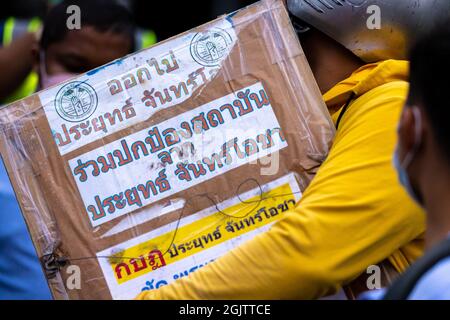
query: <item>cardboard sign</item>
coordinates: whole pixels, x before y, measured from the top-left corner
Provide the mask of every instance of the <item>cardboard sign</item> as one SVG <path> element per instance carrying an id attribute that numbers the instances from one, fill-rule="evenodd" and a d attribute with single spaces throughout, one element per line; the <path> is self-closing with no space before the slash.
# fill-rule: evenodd
<path id="1" fill-rule="evenodd" d="M 256 204 L 249 208 L 247 204 L 243 203 L 236 197 L 227 200 L 217 205 L 219 212 L 215 205 L 206 209 L 143 235 L 113 246 L 97 254 L 112 296 L 116 299 L 127 299 L 134 298 L 136 292 L 158 288 L 184 276 L 213 261 L 230 250 L 259 233 L 264 231 L 281 218 L 285 212 L 294 207 L 295 203 L 301 196 L 301 192 L 295 179 L 294 173 L 267 184 L 263 200 L 261 199 L 259 187 L 241 195 L 241 199 Z M 122 257 L 138 257 L 135 259 L 127 259 Z M 154 243 L 158 243 L 158 249 L 154 248 Z M 100 257 L 111 257 L 105 260 Z M 177 231 L 174 239 L 175 229 Z"/>
<path id="2" fill-rule="evenodd" d="M 0 109 L 0 149 L 33 241 L 44 268 L 54 297 L 60 299 L 126 299 L 135 297 L 140 291 L 154 289 L 187 275 L 269 228 L 293 208 L 327 154 L 334 134 L 333 125 L 307 63 L 282 1 L 266 0 L 216 20 L 149 48 L 110 63 L 71 80 Z"/>

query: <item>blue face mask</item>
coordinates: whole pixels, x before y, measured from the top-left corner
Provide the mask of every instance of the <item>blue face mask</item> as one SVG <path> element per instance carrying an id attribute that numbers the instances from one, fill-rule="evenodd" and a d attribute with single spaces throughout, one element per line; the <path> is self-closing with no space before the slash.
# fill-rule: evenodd
<path id="1" fill-rule="evenodd" d="M 421 132 L 422 128 L 421 119 L 421 113 L 417 107 L 412 107 L 413 114 L 415 119 L 415 140 L 413 148 L 408 152 L 403 161 L 399 160 L 398 147 L 394 154 L 393 160 L 393 164 L 397 172 L 398 177 L 401 184 L 405 189 L 413 200 L 419 204 L 421 204 L 420 198 L 418 194 L 414 190 L 411 184 L 410 179 L 408 175 L 407 170 L 416 154 L 421 144 Z"/>
<path id="2" fill-rule="evenodd" d="M 393 160 L 393 164 L 397 172 L 397 173 L 400 183 L 405 189 L 409 195 L 415 202 L 420 203 L 419 197 L 418 196 L 415 192 L 410 182 L 410 180 L 408 174 L 406 170 L 402 165 L 399 159 L 398 152 L 395 152 L 394 155 Z"/>

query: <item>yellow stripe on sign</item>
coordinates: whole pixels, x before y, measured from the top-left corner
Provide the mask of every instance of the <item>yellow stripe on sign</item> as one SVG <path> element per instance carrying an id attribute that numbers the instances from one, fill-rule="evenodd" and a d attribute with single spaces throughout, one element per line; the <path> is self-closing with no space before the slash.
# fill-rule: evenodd
<path id="1" fill-rule="evenodd" d="M 200 252 L 211 248 L 226 241 L 237 237 L 280 219 L 287 210 L 295 207 L 295 197 L 288 182 L 267 192 L 260 196 L 256 196 L 243 202 L 224 209 L 217 207 L 220 211 L 186 225 L 137 245 L 115 253 L 109 260 L 116 279 L 119 284 L 159 269 Z"/>

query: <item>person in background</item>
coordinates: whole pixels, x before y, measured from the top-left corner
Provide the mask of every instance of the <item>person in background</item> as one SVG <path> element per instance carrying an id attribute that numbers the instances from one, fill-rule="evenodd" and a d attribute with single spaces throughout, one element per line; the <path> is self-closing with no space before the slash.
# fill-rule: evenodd
<path id="1" fill-rule="evenodd" d="M 134 51 L 134 37 L 135 27 L 130 14 L 125 8 L 110 0 L 71 0 L 62 2 L 52 8 L 45 19 L 40 43 L 35 45 L 32 51 L 34 69 L 37 76 L 36 89 L 44 89 L 69 79 L 79 74 L 100 66 Z M 47 299 L 51 298 L 38 258 L 32 244 L 3 163 L 0 160 L 0 299 Z M 66 26 L 67 15 L 66 10 L 67 6 L 74 4 L 80 6 L 81 12 L 81 30 L 69 30 Z"/>
<path id="2" fill-rule="evenodd" d="M 0 300 L 9 299 L 51 299 L 51 295 L 38 259 L 22 216 L 7 174 L 2 161 L 0 161 Z"/>
<path id="3" fill-rule="evenodd" d="M 428 1 L 406 0 L 392 2 L 388 0 L 366 1 L 360 6 L 345 2 L 336 3 L 311 0 L 290 0 L 288 6 L 298 29 L 301 44 L 337 129 L 333 145 L 328 156 L 295 208 L 266 232 L 259 235 L 206 266 L 168 285 L 155 290 L 141 292 L 137 299 L 313 299 L 333 294 L 345 285 L 348 298 L 354 298 L 366 288 L 367 267 L 379 263 L 384 276 L 384 286 L 393 277 L 407 269 L 423 252 L 423 234 L 425 230 L 425 217 L 421 208 L 411 200 L 398 181 L 392 162 L 392 156 L 396 143 L 396 128 L 408 91 L 408 62 L 404 61 L 409 43 L 424 30 L 443 20 L 447 21 L 450 4 L 449 0 Z M 383 19 L 381 29 L 367 29 L 367 7 L 375 4 L 380 7 Z M 382 26 L 390 26 L 389 34 Z"/>
<path id="4" fill-rule="evenodd" d="M 40 31 L 42 28 L 42 21 L 48 9 L 48 5 L 47 0 L 16 0 L 12 1 L 3 1 L 0 13 L 0 69 L 2 73 L 0 80 L 0 106 L 22 98 L 34 93 L 38 83 L 37 75 L 31 72 L 33 64 L 33 58 L 31 49 L 38 43 Z"/>
<path id="5" fill-rule="evenodd" d="M 0 104 L 5 104 L 27 96 L 35 92 L 38 80 L 36 74 L 31 72 L 34 60 L 33 58 L 32 49 L 38 44 L 41 27 L 41 22 L 39 18 L 34 18 L 30 20 L 22 20 L 11 17 L 3 21 L 0 21 L 0 34 L 1 38 L 0 59 L 0 69 L 3 75 L 0 79 Z"/>
<path id="6" fill-rule="evenodd" d="M 398 130 L 399 143 L 394 158 L 394 163 L 401 183 L 414 201 L 425 209 L 427 224 L 425 255 L 408 269 L 387 291 L 384 299 L 418 299 L 423 300 L 450 299 L 450 136 L 450 128 L 448 124 L 450 117 L 450 110 L 448 104 L 447 90 L 450 86 L 450 29 L 447 24 L 426 36 L 415 45 L 410 54 L 410 88 L 407 102 L 403 110 Z"/>
<path id="7" fill-rule="evenodd" d="M 0 22 L 0 68 L 5 76 L 0 79 L 0 104 L 6 104 L 26 97 L 34 93 L 38 88 L 38 76 L 37 72 L 32 72 L 33 61 L 32 49 L 38 46 L 39 41 L 42 29 L 42 19 L 48 9 L 62 2 L 61 0 L 48 1 L 42 0 L 38 2 L 35 0 L 18 0 L 12 8 L 6 11 L 20 17 L 10 16 L 5 16 Z M 155 32 L 151 29 L 139 28 L 136 27 L 134 37 L 135 50 L 138 50 L 149 47 L 157 42 L 157 37 Z M 116 3 L 116 7 L 121 6 L 129 9 L 133 9 L 127 0 L 110 0 Z M 25 8 L 29 10 L 22 10 Z"/>
<path id="8" fill-rule="evenodd" d="M 102 0 L 74 0 L 72 1 L 64 1 L 52 8 L 46 17 L 39 46 L 34 50 L 35 60 L 34 70 L 39 74 L 39 88 L 44 89 L 110 62 L 133 52 L 135 48 L 135 40 L 134 36 L 135 28 L 131 15 L 127 9 L 114 1 Z M 81 30 L 69 30 L 66 26 L 68 16 L 66 10 L 69 5 L 76 5 L 80 7 L 81 15 Z"/>

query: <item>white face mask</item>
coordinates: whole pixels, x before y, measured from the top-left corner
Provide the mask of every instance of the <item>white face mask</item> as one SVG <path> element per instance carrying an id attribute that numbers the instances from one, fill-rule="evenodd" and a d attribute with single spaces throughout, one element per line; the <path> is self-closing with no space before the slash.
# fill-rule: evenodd
<path id="1" fill-rule="evenodd" d="M 414 190 L 410 182 L 410 179 L 408 175 L 407 170 L 417 153 L 419 149 L 422 142 L 422 137 L 421 133 L 422 129 L 422 117 L 420 112 L 417 107 L 412 107 L 412 111 L 415 119 L 415 140 L 412 149 L 408 151 L 403 161 L 400 161 L 398 153 L 398 145 L 394 154 L 393 163 L 398 175 L 400 183 L 401 183 L 411 197 L 415 201 L 419 204 L 421 204 L 420 197 Z"/>
<path id="2" fill-rule="evenodd" d="M 45 54 L 42 50 L 40 53 L 39 69 L 40 67 L 40 77 L 41 89 L 45 89 L 53 86 L 68 80 L 77 76 L 78 74 L 66 72 L 63 72 L 52 75 L 48 75 L 46 66 L 45 61 Z"/>

